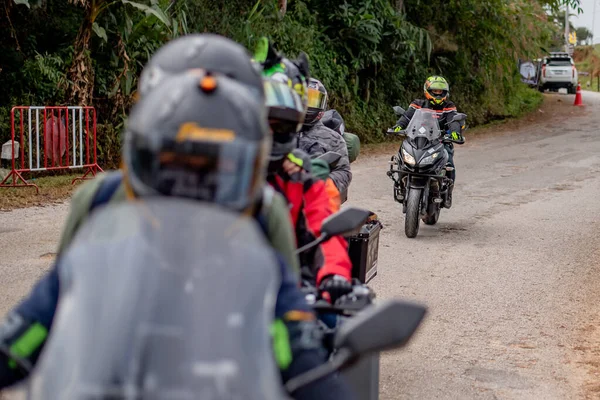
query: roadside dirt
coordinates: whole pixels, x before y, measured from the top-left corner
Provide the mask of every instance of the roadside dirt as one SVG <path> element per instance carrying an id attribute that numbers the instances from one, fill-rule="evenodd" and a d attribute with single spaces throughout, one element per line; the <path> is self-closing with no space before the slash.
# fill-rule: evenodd
<path id="1" fill-rule="evenodd" d="M 74 174 L 59 175 L 37 178 L 33 175 L 31 178 L 27 177 L 29 183 L 36 184 L 39 188 L 39 194 L 34 187 L 0 188 L 0 211 L 5 211 L 36 206 L 43 206 L 51 204 L 61 204 L 71 196 L 73 192 L 81 183 L 76 182 L 74 186 L 71 183 L 73 179 L 82 176 Z M 8 183 L 12 183 L 12 180 Z"/>

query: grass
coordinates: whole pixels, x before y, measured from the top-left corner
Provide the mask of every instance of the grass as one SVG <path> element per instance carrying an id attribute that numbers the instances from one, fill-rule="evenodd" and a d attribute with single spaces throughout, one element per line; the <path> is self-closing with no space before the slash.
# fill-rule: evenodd
<path id="1" fill-rule="evenodd" d="M 592 83 L 590 76 L 583 76 L 579 75 L 579 81 L 581 85 L 582 90 L 586 90 L 591 91 L 598 92 L 600 91 L 598 87 L 600 86 L 599 81 L 598 83 L 598 78 L 594 78 Z M 590 85 L 588 88 L 588 83 L 590 83 Z"/>
<path id="2" fill-rule="evenodd" d="M 589 90 L 597 92 L 600 91 L 599 88 L 598 78 L 591 78 L 591 74 L 600 74 L 600 45 L 593 46 L 577 46 L 573 57 L 579 74 L 579 81 L 581 84 L 583 90 Z M 586 72 L 590 74 L 589 76 L 582 75 L 582 72 Z"/>
<path id="3" fill-rule="evenodd" d="M 39 187 L 39 193 L 36 193 L 35 187 L 0 188 L 0 210 L 4 211 L 19 208 L 60 203 L 69 198 L 73 192 L 80 184 L 76 182 L 75 185 L 70 185 L 73 179 L 81 176 L 81 174 L 68 174 L 64 175 L 49 176 L 37 178 L 33 177 L 27 181 L 34 184 Z M 12 184 L 12 179 L 8 181 Z"/>

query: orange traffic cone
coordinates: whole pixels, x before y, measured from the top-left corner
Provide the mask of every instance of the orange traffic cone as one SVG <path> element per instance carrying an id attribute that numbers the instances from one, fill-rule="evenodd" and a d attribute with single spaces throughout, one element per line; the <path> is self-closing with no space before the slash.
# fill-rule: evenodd
<path id="1" fill-rule="evenodd" d="M 574 106 L 584 106 L 583 101 L 582 103 L 581 85 L 582 84 L 578 83 L 576 93 L 575 99 Z"/>

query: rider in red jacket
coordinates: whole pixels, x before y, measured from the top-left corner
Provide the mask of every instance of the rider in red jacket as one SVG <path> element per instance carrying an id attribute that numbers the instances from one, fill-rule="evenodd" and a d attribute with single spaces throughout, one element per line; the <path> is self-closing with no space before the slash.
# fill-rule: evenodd
<path id="1" fill-rule="evenodd" d="M 289 203 L 291 216 L 299 247 L 320 236 L 322 221 L 333 213 L 325 182 L 311 175 L 311 159 L 307 154 L 296 148 L 297 136 L 302 126 L 307 107 L 308 86 L 308 62 L 303 54 L 295 62 L 282 57 L 269 47 L 269 54 L 263 60 L 266 102 L 269 110 L 269 120 L 273 136 L 273 142 L 267 180 L 276 190 L 284 195 Z M 314 250 L 300 255 L 303 278 L 315 282 L 325 296 L 333 301 L 352 290 L 351 277 L 352 265 L 348 255 L 348 243 L 341 237 L 334 237 Z"/>
<path id="2" fill-rule="evenodd" d="M 305 168 L 310 168 L 310 157 L 299 150 L 295 150 L 282 157 L 281 166 L 269 170 L 267 180 L 276 190 L 284 195 L 288 201 L 293 225 L 296 229 L 296 234 L 299 247 L 320 236 L 322 222 L 334 212 L 331 208 L 329 196 L 326 190 L 325 182 L 312 176 Z M 304 278 L 313 278 L 316 271 L 316 280 L 317 284 L 327 283 L 325 278 L 330 278 L 336 275 L 344 278 L 348 283 L 351 279 L 351 270 L 352 266 L 347 252 L 348 248 L 347 242 L 341 237 L 335 237 L 321 245 L 319 251 L 300 256 Z"/>

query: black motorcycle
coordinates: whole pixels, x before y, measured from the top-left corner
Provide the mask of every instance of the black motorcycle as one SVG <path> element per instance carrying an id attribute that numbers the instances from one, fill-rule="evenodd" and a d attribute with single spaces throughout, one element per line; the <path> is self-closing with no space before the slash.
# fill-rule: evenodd
<path id="1" fill-rule="evenodd" d="M 290 380 L 283 386 L 273 355 L 270 330 L 279 286 L 280 266 L 256 221 L 216 206 L 180 199 L 156 197 L 142 202 L 127 202 L 97 210 L 82 227 L 60 261 L 61 295 L 49 338 L 28 383 L 28 399 L 142 399 L 282 400 L 298 389 L 333 372 L 350 367 L 364 356 L 405 345 L 422 321 L 426 311 L 423 306 L 392 300 L 373 305 L 340 327 L 334 337 L 335 355 L 331 361 Z M 321 236 L 305 249 L 360 227 L 370 214 L 365 210 L 346 208 L 323 222 Z M 32 366 L 8 349 L 0 345 L 0 350 L 16 362 L 17 367 L 28 372 Z"/>
<path id="2" fill-rule="evenodd" d="M 321 297 L 321 293 L 314 284 L 314 274 L 302 274 L 302 289 L 308 304 L 310 304 L 319 318 L 319 324 L 323 337 L 323 344 L 330 356 L 330 360 L 334 362 L 339 349 L 336 345 L 335 339 L 342 326 L 366 311 L 374 304 L 375 294 L 372 289 L 367 286 L 366 276 L 359 274 L 360 268 L 353 268 L 352 290 L 331 304 Z M 378 352 L 363 358 L 353 365 L 342 372 L 348 382 L 354 390 L 358 400 L 377 400 L 379 396 L 379 375 L 380 357 Z M 308 250 L 312 244 L 297 250 L 298 254 Z M 352 246 L 352 241 L 349 248 L 350 257 L 354 265 Z M 355 232 L 347 232 L 346 238 L 357 237 L 357 235 L 348 236 Z M 363 231 L 367 223 L 360 229 Z"/>
<path id="3" fill-rule="evenodd" d="M 352 291 L 331 304 L 322 299 L 318 290 L 311 283 L 304 281 L 302 289 L 305 294 L 307 302 L 312 306 L 319 319 L 319 323 L 323 336 L 323 346 L 329 353 L 331 362 L 335 362 L 337 353 L 340 349 L 336 346 L 336 338 L 341 327 L 345 324 L 350 323 L 363 312 L 367 311 L 374 304 L 375 294 L 367 285 L 354 278 Z M 353 387 L 357 400 L 379 400 L 379 379 L 380 357 L 379 353 L 372 353 L 371 355 L 364 357 L 356 363 L 342 372 L 348 383 Z M 335 321 L 332 327 L 331 321 Z"/>
<path id="4" fill-rule="evenodd" d="M 390 169 L 387 174 L 394 182 L 394 199 L 403 205 L 403 211 L 406 215 L 405 220 L 405 235 L 411 239 L 417 236 L 421 219 L 428 225 L 435 225 L 438 220 L 442 207 L 451 208 L 448 199 L 448 189 L 452 181 L 446 174 L 453 169 L 447 165 L 448 154 L 444 147 L 444 143 L 452 143 L 463 144 L 465 140 L 457 141 L 447 137 L 439 125 L 437 112 L 429 109 L 417 109 L 406 129 L 402 131 L 387 130 L 388 134 L 402 135 L 406 137 L 402 144 L 399 153 L 391 158 Z M 466 120 L 466 114 L 458 113 L 451 122 L 461 122 Z M 397 105 L 393 110 L 398 116 L 402 116 L 406 111 Z"/>

